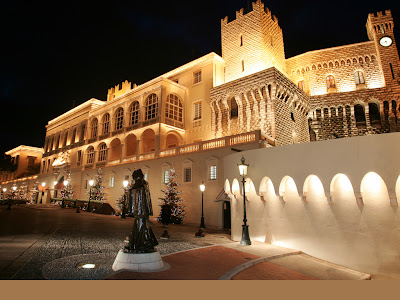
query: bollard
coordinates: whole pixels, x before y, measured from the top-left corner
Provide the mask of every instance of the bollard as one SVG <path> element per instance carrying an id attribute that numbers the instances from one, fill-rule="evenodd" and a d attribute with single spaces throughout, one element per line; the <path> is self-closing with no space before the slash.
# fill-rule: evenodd
<path id="1" fill-rule="evenodd" d="M 65 208 L 64 198 L 63 200 L 62 198 L 62 206 L 60 207 Z"/>
<path id="2" fill-rule="evenodd" d="M 12 202 L 12 201 L 10 198 L 8 202 L 8 206 L 7 210 L 11 210 Z"/>

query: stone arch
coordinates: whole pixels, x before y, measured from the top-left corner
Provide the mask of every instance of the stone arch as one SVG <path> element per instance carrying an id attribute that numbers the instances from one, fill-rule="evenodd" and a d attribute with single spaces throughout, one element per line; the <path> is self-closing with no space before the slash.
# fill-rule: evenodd
<path id="1" fill-rule="evenodd" d="M 369 205 L 381 205 L 385 201 L 389 202 L 389 197 L 388 190 L 386 184 L 380 175 L 374 172 L 370 172 L 365 175 L 361 181 L 360 188 L 364 204 Z"/>
<path id="2" fill-rule="evenodd" d="M 371 126 L 376 127 L 380 127 L 381 125 L 381 119 L 380 114 L 379 103 L 373 102 L 375 101 L 370 101 L 368 104 L 369 110 L 369 114 L 370 122 Z"/>
<path id="3" fill-rule="evenodd" d="M 121 142 L 119 138 L 115 138 L 115 139 L 111 141 L 110 146 L 110 160 L 116 160 L 121 158 L 121 152 L 122 146 Z"/>
<path id="4" fill-rule="evenodd" d="M 365 107 L 363 102 L 362 104 L 356 101 L 354 105 L 354 114 L 356 122 L 356 127 L 359 128 L 365 128 L 366 126 Z"/>
<path id="5" fill-rule="evenodd" d="M 155 138 L 156 140 L 155 132 L 151 129 L 146 129 L 142 134 L 140 139 L 141 141 L 142 150 L 141 153 L 145 153 L 154 152 L 155 150 Z"/>
<path id="6" fill-rule="evenodd" d="M 129 134 L 125 139 L 125 143 L 124 141 L 125 147 L 125 156 L 132 156 L 137 154 L 137 139 L 136 135 L 132 134 Z"/>
<path id="7" fill-rule="evenodd" d="M 166 134 L 165 141 L 165 148 L 174 148 L 178 146 L 183 144 L 183 140 L 180 134 L 175 131 L 170 131 Z"/>

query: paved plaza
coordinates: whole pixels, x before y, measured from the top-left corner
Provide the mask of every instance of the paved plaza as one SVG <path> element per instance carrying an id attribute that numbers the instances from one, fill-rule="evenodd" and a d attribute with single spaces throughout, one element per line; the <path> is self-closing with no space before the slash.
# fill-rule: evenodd
<path id="1" fill-rule="evenodd" d="M 132 218 L 122 219 L 118 217 L 85 212 L 76 213 L 74 209 L 63 208 L 47 204 L 40 205 L 17 205 L 8 210 L 6 206 L 0 206 L 0 279 L 27 280 L 37 279 L 46 280 L 68 279 L 73 280 L 97 280 L 102 279 L 117 280 L 121 279 L 144 280 L 152 279 L 169 280 L 262 280 L 270 279 L 283 280 L 349 279 L 353 280 L 370 279 L 370 275 L 358 272 L 323 261 L 307 255 L 299 251 L 257 242 L 250 246 L 242 246 L 237 242 L 231 241 L 229 233 L 205 228 L 206 237 L 201 238 L 194 237 L 198 227 L 187 225 L 170 225 L 168 229 L 170 239 L 160 239 L 164 229 L 158 222 L 154 231 L 159 241 L 158 250 L 167 266 L 160 272 L 138 272 L 124 271 L 114 272 L 111 267 L 119 250 L 125 246 L 124 242 L 131 230 L 133 222 Z M 81 263 L 93 263 L 98 265 L 96 269 L 82 269 L 76 267 Z"/>

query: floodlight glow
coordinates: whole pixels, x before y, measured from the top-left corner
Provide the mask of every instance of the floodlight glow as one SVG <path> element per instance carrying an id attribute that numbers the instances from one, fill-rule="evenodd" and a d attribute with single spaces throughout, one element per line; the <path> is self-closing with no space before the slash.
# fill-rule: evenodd
<path id="1" fill-rule="evenodd" d="M 92 186 L 93 186 L 94 182 L 95 181 L 91 179 L 90 181 L 89 179 L 89 185 Z"/>
<path id="2" fill-rule="evenodd" d="M 126 188 L 128 186 L 129 182 L 126 180 L 124 180 L 123 183 L 124 188 Z"/>
<path id="3" fill-rule="evenodd" d="M 68 185 L 68 181 L 66 180 L 63 182 L 64 186 L 67 186 Z"/>
<path id="4" fill-rule="evenodd" d="M 94 264 L 86 264 L 82 265 L 82 268 L 87 269 L 92 269 L 96 267 L 96 265 Z"/>
<path id="5" fill-rule="evenodd" d="M 42 182 L 41 186 L 42 184 L 42 187 L 45 187 L 46 183 L 44 182 Z"/>

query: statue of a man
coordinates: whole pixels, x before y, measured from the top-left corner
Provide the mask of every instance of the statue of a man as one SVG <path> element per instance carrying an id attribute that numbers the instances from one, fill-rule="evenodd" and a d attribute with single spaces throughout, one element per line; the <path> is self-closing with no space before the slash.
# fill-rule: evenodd
<path id="1" fill-rule="evenodd" d="M 155 251 L 154 247 L 159 244 L 151 228 L 151 223 L 148 217 L 153 215 L 150 193 L 148 184 L 144 179 L 141 169 L 134 171 L 132 175 L 134 180 L 134 185 L 129 189 L 128 196 L 128 214 L 134 217 L 135 219 L 128 246 L 125 247 L 124 252 L 135 253 L 149 253 Z"/>

